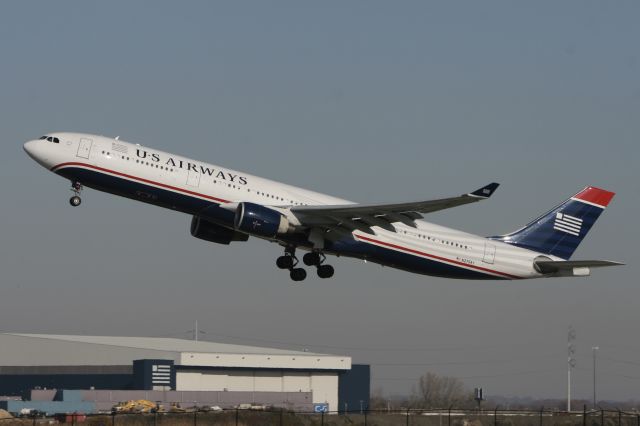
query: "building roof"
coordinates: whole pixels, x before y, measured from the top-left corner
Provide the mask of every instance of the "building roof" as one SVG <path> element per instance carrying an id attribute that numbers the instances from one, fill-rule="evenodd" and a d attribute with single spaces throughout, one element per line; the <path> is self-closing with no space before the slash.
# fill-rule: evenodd
<path id="1" fill-rule="evenodd" d="M 198 341 L 174 338 L 154 337 L 103 336 L 65 335 L 30 334 L 23 334 L 5 333 L 11 335 L 39 339 L 49 339 L 53 340 L 84 343 L 142 349 L 179 352 L 210 352 L 232 354 L 255 354 L 288 355 L 327 355 L 303 351 L 287 350 L 271 348 L 202 341 Z"/>
<path id="2" fill-rule="evenodd" d="M 127 365 L 136 359 L 171 359 L 176 365 L 213 367 L 323 369 L 349 369 L 351 365 L 351 357 L 290 350 L 221 343 L 170 338 L 146 337 L 60 335 L 6 333 L 0 333 L 0 366 L 53 365 Z"/>

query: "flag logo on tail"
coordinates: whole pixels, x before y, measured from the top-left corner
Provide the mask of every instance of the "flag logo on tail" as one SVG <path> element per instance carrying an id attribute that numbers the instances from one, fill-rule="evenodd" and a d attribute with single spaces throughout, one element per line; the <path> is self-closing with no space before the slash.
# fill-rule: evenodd
<path id="1" fill-rule="evenodd" d="M 576 236 L 580 235 L 582 224 L 582 219 L 559 212 L 556 215 L 554 223 L 554 229 L 563 232 Z"/>

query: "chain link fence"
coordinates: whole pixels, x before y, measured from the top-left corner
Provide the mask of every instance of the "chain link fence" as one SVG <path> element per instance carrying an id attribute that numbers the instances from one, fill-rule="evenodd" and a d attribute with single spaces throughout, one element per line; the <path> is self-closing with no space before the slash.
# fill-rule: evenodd
<path id="1" fill-rule="evenodd" d="M 424 410 L 413 409 L 353 412 L 346 413 L 326 412 L 321 413 L 309 412 L 298 412 L 277 409 L 260 411 L 235 409 L 218 411 L 195 411 L 179 413 L 163 412 L 151 413 L 73 414 L 64 414 L 48 417 L 0 419 L 0 426 L 19 426 L 53 424 L 63 424 L 97 426 L 205 426 L 209 425 L 230 426 L 397 426 L 568 426 L 640 426 L 640 413 L 617 410 L 586 410 L 570 413 L 545 409 L 533 410 L 462 410 L 453 408 Z"/>

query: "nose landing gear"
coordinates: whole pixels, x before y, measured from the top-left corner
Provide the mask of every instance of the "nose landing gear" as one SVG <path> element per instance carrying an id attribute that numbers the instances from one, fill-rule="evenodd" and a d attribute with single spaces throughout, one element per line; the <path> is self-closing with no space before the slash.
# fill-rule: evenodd
<path id="1" fill-rule="evenodd" d="M 83 188 L 82 184 L 80 182 L 74 181 L 71 186 L 71 191 L 75 194 L 69 200 L 70 205 L 74 207 L 76 207 L 80 205 L 82 200 L 81 201 L 80 194 Z"/>
<path id="2" fill-rule="evenodd" d="M 295 255 L 295 247 L 286 247 L 284 255 L 277 258 L 276 263 L 277 267 L 281 269 L 288 269 L 290 272 L 290 278 L 294 281 L 303 281 L 306 277 L 306 271 L 302 268 L 295 268 L 299 262 Z"/>

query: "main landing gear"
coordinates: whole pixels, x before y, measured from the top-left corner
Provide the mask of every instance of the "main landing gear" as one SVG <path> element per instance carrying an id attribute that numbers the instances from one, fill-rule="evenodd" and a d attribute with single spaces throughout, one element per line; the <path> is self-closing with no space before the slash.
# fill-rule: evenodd
<path id="1" fill-rule="evenodd" d="M 299 262 L 295 254 L 295 247 L 286 247 L 284 255 L 277 258 L 276 263 L 277 267 L 281 269 L 288 269 L 290 272 L 290 278 L 294 281 L 303 281 L 306 277 L 306 271 L 302 268 L 295 268 Z"/>
<path id="2" fill-rule="evenodd" d="M 73 183 L 72 181 L 71 189 L 74 194 L 69 200 L 70 205 L 74 207 L 78 206 L 82 203 L 81 202 L 80 194 L 83 188 L 82 184 L 80 182 L 74 181 Z"/>
<path id="3" fill-rule="evenodd" d="M 321 252 L 317 251 L 306 253 L 303 257 L 303 262 L 308 266 L 316 266 L 317 270 L 317 275 L 321 278 L 331 278 L 334 274 L 334 269 L 331 265 L 323 264 L 326 260 L 326 256 Z"/>
<path id="4" fill-rule="evenodd" d="M 278 257 L 275 264 L 281 269 L 288 269 L 290 272 L 290 276 L 293 281 L 301 281 L 305 279 L 307 275 L 306 271 L 302 268 L 296 268 L 299 262 L 295 254 L 295 247 L 287 247 L 283 256 Z M 303 257 L 303 263 L 308 266 L 316 266 L 318 276 L 321 278 L 331 278 L 334 274 L 334 268 L 330 265 L 323 264 L 327 257 L 322 253 L 318 251 L 314 251 L 305 254 Z"/>

